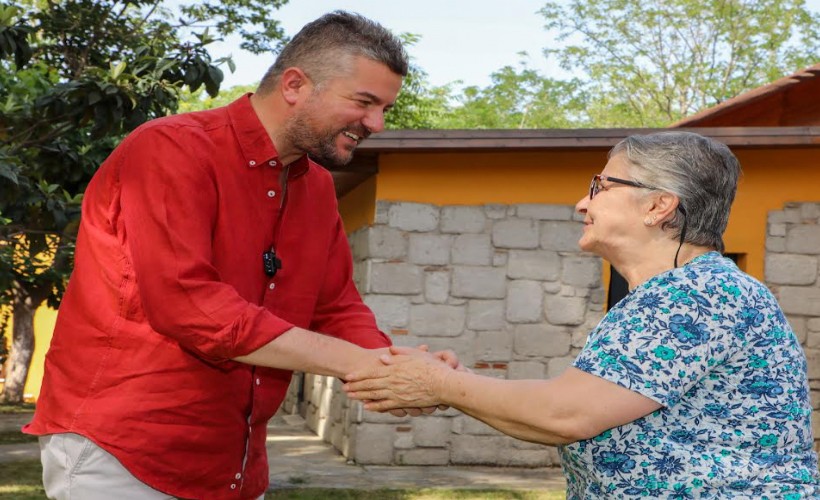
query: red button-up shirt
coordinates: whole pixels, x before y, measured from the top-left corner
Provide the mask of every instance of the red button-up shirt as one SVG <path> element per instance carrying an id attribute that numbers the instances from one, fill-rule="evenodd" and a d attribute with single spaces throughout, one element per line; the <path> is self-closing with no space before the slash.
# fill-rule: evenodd
<path id="1" fill-rule="evenodd" d="M 285 190 L 283 169 L 272 142 L 254 112 L 246 95 L 225 108 L 164 118 L 147 123 L 129 135 L 98 170 L 85 194 L 74 272 L 60 308 L 34 419 L 24 430 L 37 435 L 66 432 L 83 434 L 119 459 L 137 478 L 163 492 L 186 498 L 242 499 L 259 497 L 267 488 L 266 424 L 283 399 L 292 374 L 288 371 L 252 366 L 230 360 L 258 349 L 295 325 L 335 336 L 371 349 L 390 345 L 353 285 L 351 255 L 338 211 L 331 174 L 305 157 L 290 166 Z M 273 246 L 283 265 L 272 279 L 264 272 L 262 254 Z"/>

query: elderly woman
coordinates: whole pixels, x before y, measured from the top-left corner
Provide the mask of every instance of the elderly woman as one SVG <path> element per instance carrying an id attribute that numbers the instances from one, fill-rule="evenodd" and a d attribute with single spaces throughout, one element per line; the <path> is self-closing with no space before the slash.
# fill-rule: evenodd
<path id="1" fill-rule="evenodd" d="M 424 353 L 385 356 L 383 367 L 351 374 L 345 387 L 351 397 L 364 400 L 369 411 L 448 404 L 518 439 L 559 446 L 570 498 L 813 498 L 820 495 L 817 458 L 813 446 L 805 355 L 770 290 L 721 255 L 722 242 L 741 167 L 727 146 L 696 134 L 677 132 L 628 137 L 612 148 L 608 162 L 575 209 L 585 217 L 580 247 L 609 261 L 626 279 L 631 290 L 594 328 L 573 366 L 550 380 L 499 380 L 452 368 Z"/>

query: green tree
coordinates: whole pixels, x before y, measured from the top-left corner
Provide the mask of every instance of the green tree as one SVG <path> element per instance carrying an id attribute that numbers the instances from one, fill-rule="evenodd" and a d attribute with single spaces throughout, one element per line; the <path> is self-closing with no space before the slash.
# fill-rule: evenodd
<path id="1" fill-rule="evenodd" d="M 214 97 L 224 77 L 219 65 L 230 60 L 212 60 L 207 47 L 216 37 L 237 33 L 246 38 L 246 49 L 259 52 L 275 48 L 284 37 L 277 22 L 271 19 L 270 11 L 286 1 L 254 0 L 227 0 L 183 3 L 154 0 L 23 0 L 10 4 L 0 3 L 0 200 L 0 304 L 10 308 L 13 322 L 11 354 L 6 361 L 7 374 L 1 402 L 20 403 L 33 351 L 33 312 L 45 301 L 54 308 L 59 304 L 71 267 L 82 194 L 93 173 L 125 134 L 147 120 L 176 112 L 182 86 L 192 91 L 203 88 Z"/>
<path id="2" fill-rule="evenodd" d="M 584 107 L 579 81 L 574 80 L 564 81 L 543 77 L 536 71 L 528 67 L 525 58 L 527 53 L 521 53 L 522 60 L 517 68 L 506 66 L 491 74 L 491 84 L 486 87 L 469 86 L 463 89 L 462 94 L 452 98 L 453 103 L 448 113 L 442 113 L 436 123 L 437 128 L 484 129 L 566 128 L 575 126 Z"/>
<path id="3" fill-rule="evenodd" d="M 544 52 L 549 57 L 555 56 L 562 66 L 585 82 L 585 90 L 590 97 L 587 123 L 596 126 L 662 126 L 817 62 L 820 51 L 820 16 L 808 10 L 803 0 L 654 0 L 570 0 L 559 2 L 549 2 L 539 11 L 546 21 L 545 28 L 557 30 L 559 42 L 567 42 L 566 46 L 546 48 Z"/>

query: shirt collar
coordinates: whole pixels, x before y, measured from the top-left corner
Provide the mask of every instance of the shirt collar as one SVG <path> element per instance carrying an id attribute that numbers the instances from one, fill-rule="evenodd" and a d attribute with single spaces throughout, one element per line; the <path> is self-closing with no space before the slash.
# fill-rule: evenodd
<path id="1" fill-rule="evenodd" d="M 235 132 L 237 140 L 240 146 L 246 167 L 253 168 L 264 166 L 282 167 L 278 153 L 267 132 L 255 112 L 250 101 L 251 93 L 247 93 L 228 105 L 227 109 L 231 124 Z M 306 155 L 291 164 L 289 175 L 291 177 L 302 175 L 309 169 L 310 164 Z"/>

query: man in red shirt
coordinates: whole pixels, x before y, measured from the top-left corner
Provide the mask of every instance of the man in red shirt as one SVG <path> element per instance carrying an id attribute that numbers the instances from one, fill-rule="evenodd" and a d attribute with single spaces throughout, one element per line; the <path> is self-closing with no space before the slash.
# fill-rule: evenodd
<path id="1" fill-rule="evenodd" d="M 63 301 L 46 363 L 42 390 L 33 421 L 23 430 L 40 436 L 45 484 L 49 498 L 190 498 L 243 499 L 263 496 L 268 484 L 265 425 L 281 403 L 294 370 L 340 377 L 362 367 L 379 364 L 378 356 L 389 343 L 353 285 L 351 256 L 337 207 L 332 176 L 318 164 L 347 164 L 359 142 L 384 128 L 384 113 L 393 105 L 409 65 L 400 41 L 379 25 L 358 15 L 335 11 L 305 26 L 280 55 L 253 95 L 247 95 L 224 108 L 163 118 L 145 124 L 129 135 L 100 168 L 85 192 L 75 269 Z"/>

